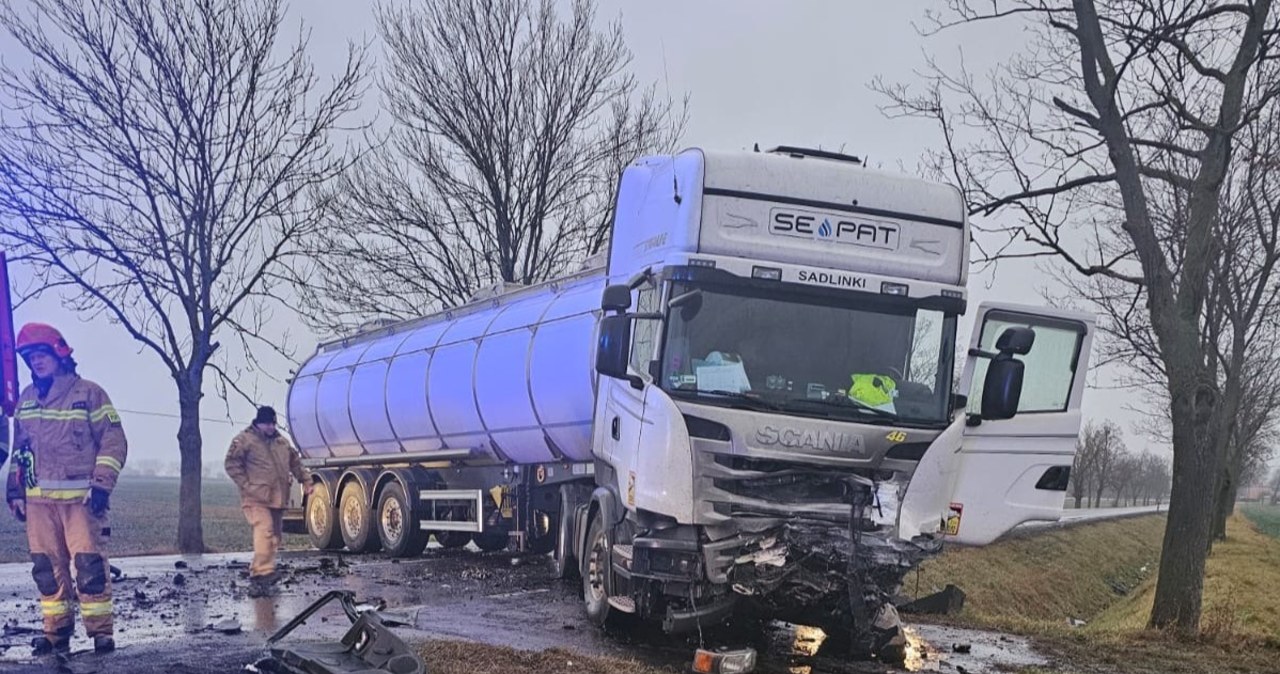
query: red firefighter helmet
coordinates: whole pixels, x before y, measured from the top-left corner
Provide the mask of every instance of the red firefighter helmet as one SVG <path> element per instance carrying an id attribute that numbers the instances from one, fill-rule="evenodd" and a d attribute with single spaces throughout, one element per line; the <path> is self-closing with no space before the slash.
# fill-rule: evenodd
<path id="1" fill-rule="evenodd" d="M 43 346 L 50 350 L 56 356 L 61 359 L 69 357 L 73 351 L 61 334 L 57 329 L 49 325 L 41 323 L 27 323 L 20 330 L 16 339 L 16 349 L 25 359 L 32 350 Z"/>

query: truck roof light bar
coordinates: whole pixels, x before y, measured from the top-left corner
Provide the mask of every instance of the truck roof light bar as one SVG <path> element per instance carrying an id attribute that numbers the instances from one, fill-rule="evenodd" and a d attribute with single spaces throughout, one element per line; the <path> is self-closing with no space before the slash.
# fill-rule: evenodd
<path id="1" fill-rule="evenodd" d="M 816 149 L 804 148 L 792 146 L 777 146 L 768 150 L 769 153 L 782 154 L 786 154 L 796 158 L 812 157 L 853 163 L 861 165 L 863 163 L 861 159 L 856 156 Z"/>
<path id="2" fill-rule="evenodd" d="M 698 259 L 689 259 L 689 265 L 693 267 L 712 268 L 716 268 L 716 263 L 714 260 Z"/>

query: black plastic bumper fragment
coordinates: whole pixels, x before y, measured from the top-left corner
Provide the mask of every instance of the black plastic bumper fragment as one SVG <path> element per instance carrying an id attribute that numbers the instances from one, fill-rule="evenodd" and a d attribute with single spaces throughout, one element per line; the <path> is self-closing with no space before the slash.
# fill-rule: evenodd
<path id="1" fill-rule="evenodd" d="M 353 593 L 348 591 L 331 591 L 315 602 L 269 638 L 267 645 L 267 656 L 252 667 L 251 671 L 279 674 L 371 674 L 375 672 L 387 672 L 393 674 L 426 674 L 427 669 L 420 657 L 392 632 L 376 611 L 358 611 Z M 276 645 L 325 605 L 335 600 L 340 602 L 352 625 L 339 643 L 311 643 L 285 647 Z"/>

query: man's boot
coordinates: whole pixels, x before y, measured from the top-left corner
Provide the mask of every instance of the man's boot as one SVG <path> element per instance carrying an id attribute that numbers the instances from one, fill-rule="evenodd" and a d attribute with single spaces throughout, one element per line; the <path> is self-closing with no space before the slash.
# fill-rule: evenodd
<path id="1" fill-rule="evenodd" d="M 68 638 L 56 636 L 51 637 L 47 635 L 33 639 L 32 644 L 33 648 L 32 653 L 32 657 L 42 657 L 57 654 L 70 654 L 70 643 Z"/>
<path id="2" fill-rule="evenodd" d="M 271 596 L 274 592 L 273 579 L 269 576 L 251 576 L 249 580 L 249 585 L 247 593 L 249 597 L 255 598 Z"/>
<path id="3" fill-rule="evenodd" d="M 94 649 L 96 654 L 107 654 L 115 651 L 116 647 L 113 637 L 110 635 L 100 635 L 94 637 Z"/>

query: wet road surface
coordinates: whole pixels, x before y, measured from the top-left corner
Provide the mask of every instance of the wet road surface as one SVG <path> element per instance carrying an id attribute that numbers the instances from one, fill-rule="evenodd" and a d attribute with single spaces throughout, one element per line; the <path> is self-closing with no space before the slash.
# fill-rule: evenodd
<path id="1" fill-rule="evenodd" d="M 385 601 L 384 614 L 414 626 L 395 630 L 408 644 L 434 638 L 469 640 L 529 650 L 557 647 L 590 654 L 620 656 L 677 668 L 687 667 L 699 637 L 672 637 L 644 629 L 630 629 L 614 634 L 605 633 L 585 621 L 576 585 L 552 579 L 547 557 L 523 558 L 501 553 L 485 554 L 461 550 L 428 550 L 422 558 L 402 561 L 373 556 L 354 557 L 311 552 L 283 554 L 283 578 L 278 596 L 262 598 L 247 597 L 247 554 L 129 558 L 112 560 L 125 574 L 114 584 L 118 653 L 98 658 L 78 624 L 73 656 L 62 671 L 83 674 L 236 672 L 259 657 L 266 638 L 329 589 L 351 589 L 362 602 Z M 912 671 L 991 672 L 1044 663 L 1022 639 L 924 624 L 913 627 Z M 704 643 L 711 646 L 754 645 L 761 653 L 759 671 L 810 674 L 900 671 L 873 664 L 850 663 L 814 655 L 823 636 L 819 630 L 774 623 L 761 632 L 707 631 Z M 39 630 L 39 610 L 29 564 L 0 564 L 0 620 L 7 625 L 0 639 L 0 671 L 17 673 L 60 671 L 29 659 L 31 632 Z M 337 640 L 350 624 L 335 603 L 294 633 L 289 640 Z M 952 654 L 952 644 L 971 644 L 971 655 Z"/>

